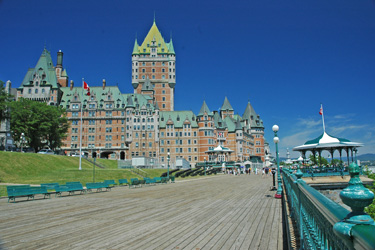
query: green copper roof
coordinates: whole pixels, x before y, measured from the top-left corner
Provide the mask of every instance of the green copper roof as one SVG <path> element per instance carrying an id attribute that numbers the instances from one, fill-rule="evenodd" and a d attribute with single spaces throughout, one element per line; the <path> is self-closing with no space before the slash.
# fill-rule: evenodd
<path id="1" fill-rule="evenodd" d="M 139 49 L 138 48 L 139 46 L 137 42 L 137 40 L 136 38 L 133 49 L 133 54 L 139 54 Z"/>
<path id="2" fill-rule="evenodd" d="M 38 84 L 41 86 L 45 85 L 46 86 L 50 86 L 53 88 L 58 88 L 59 84 L 57 80 L 56 74 L 50 53 L 47 49 L 44 49 L 35 67 L 36 68 L 30 68 L 26 74 L 24 78 L 20 87 L 21 88 L 25 87 L 26 86 L 32 86 L 36 83 L 32 82 L 35 78 L 39 78 L 40 80 Z"/>
<path id="3" fill-rule="evenodd" d="M 199 114 L 196 116 L 202 116 L 206 113 L 208 114 L 206 115 L 212 116 L 212 114 L 209 109 L 205 101 L 204 101 L 201 107 Z"/>
<path id="4" fill-rule="evenodd" d="M 165 128 L 167 123 L 170 121 L 173 122 L 174 127 L 177 128 L 182 128 L 184 123 L 190 123 L 193 128 L 197 128 L 198 126 L 195 115 L 192 111 L 161 111 L 159 114 L 159 127 L 161 128 Z"/>
<path id="5" fill-rule="evenodd" d="M 215 112 L 214 115 L 214 119 L 215 127 L 219 129 L 223 129 L 226 128 L 226 124 L 222 119 L 219 113 L 217 112 Z"/>
<path id="6" fill-rule="evenodd" d="M 140 94 L 122 94 L 117 86 L 106 86 L 104 90 L 103 90 L 102 86 L 96 87 L 90 86 L 90 96 L 87 96 L 85 91 L 82 92 L 82 87 L 74 87 L 71 91 L 70 87 L 61 87 L 63 94 L 60 105 L 65 108 L 69 108 L 70 102 L 80 102 L 82 97 L 83 98 L 82 102 L 86 105 L 90 101 L 96 101 L 98 106 L 97 107 L 98 109 L 102 109 L 106 107 L 105 104 L 109 101 L 113 103 L 114 109 L 135 108 L 135 110 L 146 109 L 154 111 L 154 106 L 150 102 L 150 97 Z M 77 96 L 77 99 L 74 97 Z"/>
<path id="7" fill-rule="evenodd" d="M 224 122 L 226 123 L 228 130 L 228 132 L 235 132 L 236 128 L 236 125 L 235 120 L 234 120 L 228 116 L 224 118 Z"/>
<path id="8" fill-rule="evenodd" d="M 66 69 L 64 69 L 61 76 L 66 77 L 68 77 Z"/>
<path id="9" fill-rule="evenodd" d="M 244 112 L 243 117 L 242 115 L 243 120 L 248 120 L 249 123 L 251 127 L 257 127 L 264 128 L 263 123 L 263 122 L 260 118 L 260 116 L 256 113 L 254 109 L 250 103 L 249 101 Z"/>
<path id="10" fill-rule="evenodd" d="M 223 104 L 220 110 L 224 111 L 227 110 L 232 111 L 234 110 L 228 100 L 226 96 Z"/>
<path id="11" fill-rule="evenodd" d="M 153 91 L 154 89 L 153 85 L 152 85 L 148 76 L 147 77 L 144 84 L 142 86 L 142 91 Z"/>
<path id="12" fill-rule="evenodd" d="M 173 46 L 172 37 L 169 44 L 169 53 L 171 54 L 175 54 L 174 47 Z"/>
<path id="13" fill-rule="evenodd" d="M 350 142 L 350 140 L 342 138 L 334 137 L 326 133 L 323 133 L 323 134 L 316 138 L 312 140 L 307 141 L 305 144 L 305 145 L 312 144 L 322 143 L 322 138 L 325 137 L 326 142 L 324 143 L 329 143 L 346 142 Z"/>
<path id="14" fill-rule="evenodd" d="M 242 130 L 242 126 L 239 116 L 237 116 L 236 125 L 235 130 Z"/>

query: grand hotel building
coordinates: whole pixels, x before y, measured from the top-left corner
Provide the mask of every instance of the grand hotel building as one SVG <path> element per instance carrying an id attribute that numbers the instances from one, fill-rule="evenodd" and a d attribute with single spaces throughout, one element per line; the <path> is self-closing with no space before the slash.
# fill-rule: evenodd
<path id="1" fill-rule="evenodd" d="M 80 140 L 81 104 L 82 106 L 82 149 L 90 157 L 103 157 L 113 159 L 129 160 L 135 157 L 145 157 L 153 160 L 161 165 L 166 165 L 167 157 L 169 152 L 172 166 L 177 158 L 183 158 L 188 161 L 194 166 L 197 162 L 216 160 L 229 160 L 243 162 L 258 159 L 264 161 L 265 151 L 269 151 L 268 146 L 264 139 L 264 127 L 262 121 L 249 102 L 245 105 L 245 110 L 242 116 L 236 115 L 227 97 L 223 97 L 223 103 L 219 111 L 211 111 L 204 100 L 198 115 L 188 111 L 174 111 L 174 96 L 176 85 L 176 57 L 172 40 L 166 43 L 154 21 L 152 26 L 144 40 L 140 45 L 135 39 L 132 55 L 132 76 L 131 83 L 134 89 L 134 93 L 121 93 L 117 86 L 108 86 L 104 79 L 101 87 L 90 87 L 91 96 L 82 95 L 82 86 L 75 86 L 73 81 L 69 82 L 67 73 L 63 66 L 63 53 L 59 51 L 57 57 L 57 63 L 54 67 L 49 50 L 44 49 L 35 67 L 29 69 L 21 85 L 17 90 L 17 96 L 46 102 L 52 105 L 59 105 L 65 108 L 71 125 L 62 149 L 68 153 L 79 150 Z M 206 153 L 213 150 L 219 144 L 233 151 L 230 155 L 216 155 Z"/>

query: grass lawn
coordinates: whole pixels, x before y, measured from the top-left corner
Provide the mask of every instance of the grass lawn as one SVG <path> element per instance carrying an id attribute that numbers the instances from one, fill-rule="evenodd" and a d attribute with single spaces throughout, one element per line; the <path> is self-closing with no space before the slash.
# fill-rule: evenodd
<path id="1" fill-rule="evenodd" d="M 58 155 L 46 155 L 31 153 L 8 152 L 0 151 L 0 183 L 30 184 L 53 183 L 58 183 L 63 184 L 70 181 L 79 181 L 84 185 L 88 182 L 93 182 L 93 164 L 82 158 L 82 170 L 79 170 L 79 158 L 77 157 L 62 156 Z M 113 179 L 117 182 L 120 179 L 124 178 L 130 180 L 130 178 L 138 178 L 140 177 L 127 169 L 118 169 L 116 160 L 96 159 L 105 169 L 95 167 L 95 181 L 97 182 L 109 179 Z M 145 169 L 144 171 L 152 178 L 160 175 L 167 170 L 159 169 Z M 0 185 L 0 196 L 6 196 L 6 187 Z"/>

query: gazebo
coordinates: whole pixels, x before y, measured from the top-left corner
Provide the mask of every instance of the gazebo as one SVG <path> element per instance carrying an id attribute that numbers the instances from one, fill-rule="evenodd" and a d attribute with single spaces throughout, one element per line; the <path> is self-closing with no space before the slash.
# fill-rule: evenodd
<path id="1" fill-rule="evenodd" d="M 349 155 L 351 151 L 352 160 L 353 162 L 353 151 L 356 152 L 358 147 L 364 146 L 362 143 L 352 142 L 350 140 L 331 136 L 325 132 L 317 138 L 308 141 L 304 144 L 300 146 L 293 148 L 293 151 L 297 151 L 301 152 L 303 159 L 306 159 L 306 152 L 309 151 L 314 155 L 318 153 L 320 159 L 322 151 L 328 151 L 331 155 L 333 161 L 333 156 L 336 149 L 339 153 L 340 157 L 340 162 L 342 158 L 342 153 L 343 149 L 346 152 L 348 165 L 349 165 Z"/>
<path id="2" fill-rule="evenodd" d="M 230 156 L 233 151 L 234 153 L 234 151 L 228 148 L 224 147 L 220 145 L 217 146 L 217 147 L 211 150 L 205 151 L 206 154 L 213 156 L 212 158 L 214 158 L 211 160 L 214 160 L 218 162 L 223 162 L 228 161 L 230 160 Z"/>

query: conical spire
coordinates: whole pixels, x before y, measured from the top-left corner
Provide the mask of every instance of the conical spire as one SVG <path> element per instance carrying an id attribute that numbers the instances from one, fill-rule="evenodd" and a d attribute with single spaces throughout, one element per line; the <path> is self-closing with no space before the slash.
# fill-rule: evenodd
<path id="1" fill-rule="evenodd" d="M 132 52 L 133 56 L 135 54 L 139 54 L 139 46 L 137 42 L 137 39 L 135 39 L 135 41 L 133 49 L 133 54 Z"/>
<path id="2" fill-rule="evenodd" d="M 201 108 L 199 113 L 198 116 L 203 116 L 205 112 L 206 113 L 209 115 L 212 115 L 205 101 L 204 101 Z"/>
<path id="3" fill-rule="evenodd" d="M 221 108 L 222 111 L 228 110 L 230 111 L 234 111 L 234 110 L 228 100 L 226 96 L 223 104 Z"/>
<path id="4" fill-rule="evenodd" d="M 236 125 L 235 131 L 236 130 L 242 130 L 242 126 L 240 121 L 239 116 L 237 116 Z"/>
<path id="5" fill-rule="evenodd" d="M 173 46 L 172 37 L 168 45 L 169 51 L 169 53 L 174 54 L 175 54 L 174 47 Z"/>
<path id="6" fill-rule="evenodd" d="M 155 101 L 155 105 L 154 106 L 155 110 L 159 110 L 159 107 L 157 101 Z"/>

